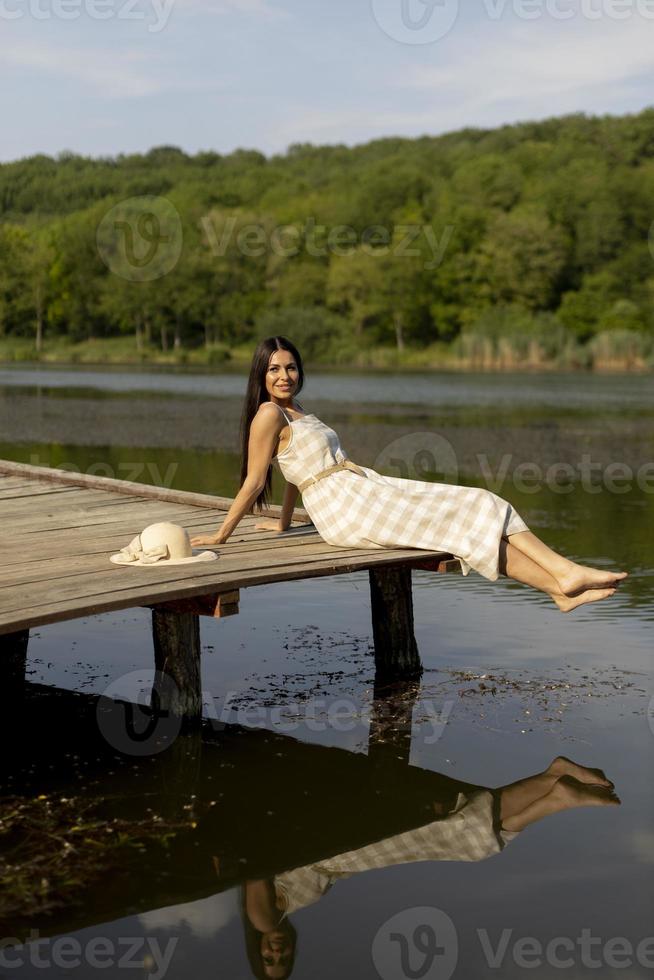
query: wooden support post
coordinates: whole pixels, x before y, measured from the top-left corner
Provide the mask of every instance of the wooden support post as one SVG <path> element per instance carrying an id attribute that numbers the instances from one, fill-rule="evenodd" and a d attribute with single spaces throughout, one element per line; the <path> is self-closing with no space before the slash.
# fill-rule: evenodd
<path id="1" fill-rule="evenodd" d="M 403 566 L 383 566 L 369 569 L 371 604 L 376 670 L 376 683 L 381 684 L 396 679 L 419 678 L 423 670 L 414 634 L 413 608 L 411 582 L 411 569 Z"/>
<path id="2" fill-rule="evenodd" d="M 221 593 L 213 593 L 185 599 L 170 600 L 148 607 L 154 609 L 165 610 L 178 613 L 191 613 L 216 618 L 222 618 L 239 613 L 239 600 L 240 594 L 239 589 Z"/>
<path id="3" fill-rule="evenodd" d="M 183 719 L 187 727 L 200 725 L 202 712 L 201 658 L 199 617 L 192 613 L 178 613 L 154 607 L 152 611 L 152 623 L 156 676 L 153 692 L 153 706 Z"/>
<path id="4" fill-rule="evenodd" d="M 24 688 L 29 634 L 29 629 L 13 633 L 0 635 L 0 689 L 4 698 L 21 694 Z"/>

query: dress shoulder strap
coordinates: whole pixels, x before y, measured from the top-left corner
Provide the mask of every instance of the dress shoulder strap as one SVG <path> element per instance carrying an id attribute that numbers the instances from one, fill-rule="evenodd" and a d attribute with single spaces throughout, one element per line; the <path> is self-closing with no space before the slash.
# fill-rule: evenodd
<path id="1" fill-rule="evenodd" d="M 291 420 L 292 421 L 282 407 L 275 402 L 270 402 L 270 404 L 274 404 L 282 413 L 288 424 Z"/>

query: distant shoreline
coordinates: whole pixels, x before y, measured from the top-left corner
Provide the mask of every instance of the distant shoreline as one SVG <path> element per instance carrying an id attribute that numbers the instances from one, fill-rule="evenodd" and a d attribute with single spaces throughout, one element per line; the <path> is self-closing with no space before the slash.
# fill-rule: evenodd
<path id="1" fill-rule="evenodd" d="M 31 342 L 12 339 L 0 342 L 0 368 L 33 368 L 54 366 L 73 369 L 79 367 L 96 368 L 131 367 L 195 369 L 208 373 L 216 370 L 240 373 L 248 369 L 253 346 L 241 347 L 214 346 L 163 352 L 155 348 L 137 351 L 123 339 L 108 338 L 73 344 L 56 343 L 47 345 L 39 356 Z M 346 364 L 317 359 L 305 358 L 305 363 L 313 368 L 344 373 L 363 370 L 385 373 L 449 372 L 453 374 L 480 373 L 496 374 L 510 373 L 651 374 L 654 368 L 640 362 L 631 362 L 627 359 L 614 359 L 588 364 L 509 358 L 463 359 L 443 348 L 408 348 L 402 351 L 386 347 L 371 347 L 361 351 Z"/>

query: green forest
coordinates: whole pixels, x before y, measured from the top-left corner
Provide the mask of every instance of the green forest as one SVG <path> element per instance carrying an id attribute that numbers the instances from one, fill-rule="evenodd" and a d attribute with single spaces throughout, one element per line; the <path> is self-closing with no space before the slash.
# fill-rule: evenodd
<path id="1" fill-rule="evenodd" d="M 294 144 L 283 155 L 266 156 L 255 150 L 188 155 L 174 146 L 155 147 L 147 153 L 90 159 L 67 151 L 54 158 L 43 154 L 0 165 L 0 358 L 4 360 L 139 361 L 217 364 L 244 357 L 258 338 L 280 332 L 291 338 L 309 361 L 330 365 L 439 367 L 486 369 L 532 367 L 648 370 L 654 363 L 654 108 L 620 117 L 578 114 L 487 130 L 470 128 L 437 137 L 383 138 L 359 146 Z"/>

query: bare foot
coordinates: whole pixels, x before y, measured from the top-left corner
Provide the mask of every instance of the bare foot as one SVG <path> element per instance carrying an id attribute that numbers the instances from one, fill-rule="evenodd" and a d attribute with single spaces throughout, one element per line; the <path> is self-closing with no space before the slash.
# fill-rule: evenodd
<path id="1" fill-rule="evenodd" d="M 567 758 L 562 756 L 557 756 L 550 765 L 547 770 L 548 774 L 560 776 L 567 775 L 572 776 L 581 783 L 606 786 L 613 789 L 614 784 L 609 780 L 601 769 L 582 766 Z"/>
<path id="2" fill-rule="evenodd" d="M 575 596 L 588 590 L 616 587 L 622 580 L 628 576 L 628 572 L 611 572 L 593 568 L 571 562 L 569 570 L 556 578 L 562 593 L 566 596 Z"/>
<path id="3" fill-rule="evenodd" d="M 549 798 L 557 803 L 557 808 L 564 809 L 586 806 L 620 805 L 621 801 L 611 788 L 587 784 L 581 782 L 569 775 L 563 775 L 557 781 L 544 799 Z"/>
<path id="4" fill-rule="evenodd" d="M 599 601 L 613 596 L 616 592 L 616 588 L 601 589 L 597 588 L 591 588 L 573 597 L 556 593 L 550 595 L 561 612 L 567 613 L 580 606 L 585 604 Z"/>

